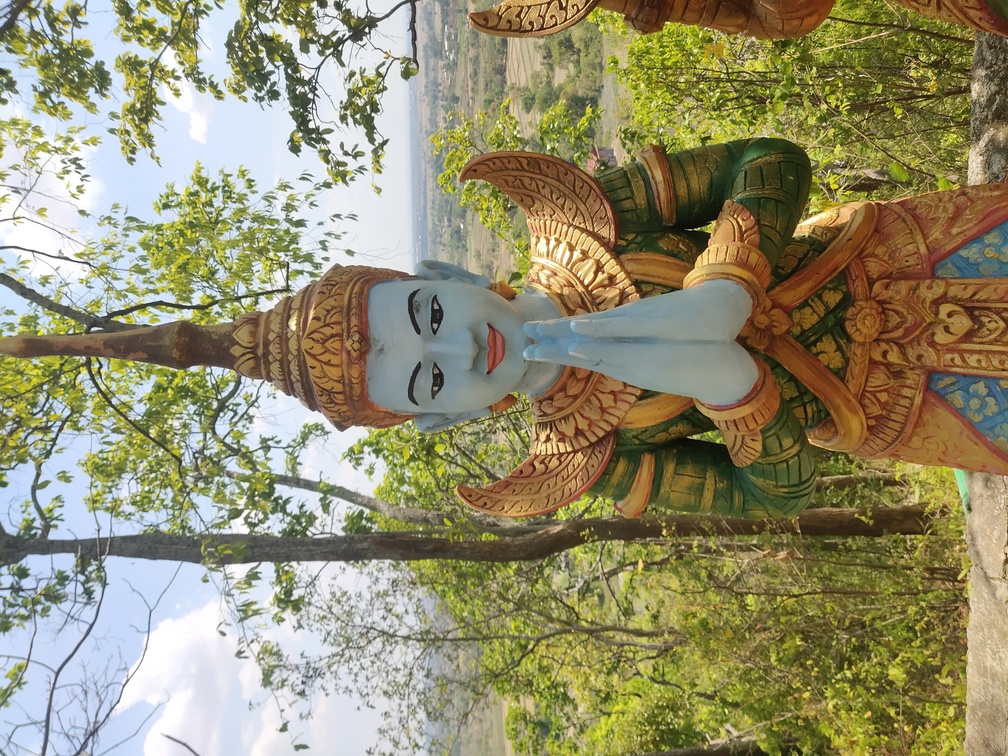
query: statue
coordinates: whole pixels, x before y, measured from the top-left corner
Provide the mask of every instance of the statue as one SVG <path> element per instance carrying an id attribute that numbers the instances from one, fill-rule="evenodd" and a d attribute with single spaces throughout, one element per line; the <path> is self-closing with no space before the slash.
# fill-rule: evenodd
<path id="1" fill-rule="evenodd" d="M 725 0 L 507 0 L 489 10 L 470 13 L 470 23 L 482 32 L 502 36 L 542 36 L 554 33 L 576 24 L 597 7 L 623 14 L 629 26 L 642 33 L 658 32 L 666 23 L 683 23 L 765 39 L 788 39 L 802 36 L 814 30 L 829 16 L 834 0 L 743 0 L 736 2 Z M 1008 35 L 1008 3 L 1004 0 L 896 0 L 900 5 L 932 18 L 1002 35 Z"/>
<path id="2" fill-rule="evenodd" d="M 532 397 L 533 440 L 528 459 L 509 476 L 483 489 L 459 488 L 459 496 L 472 507 L 506 516 L 535 515 L 561 507 L 589 491 L 612 497 L 624 516 L 638 516 L 646 507 L 755 517 L 794 515 L 810 501 L 817 472 L 809 443 L 870 458 L 889 457 L 1006 475 L 1008 463 L 1008 184 L 977 186 L 899 200 L 847 204 L 799 223 L 812 180 L 804 151 L 782 139 L 754 139 L 671 154 L 654 145 L 629 164 L 592 177 L 564 161 L 532 153 L 495 153 L 475 159 L 462 174 L 499 186 L 525 210 L 532 239 L 532 264 L 523 293 L 444 263 L 421 263 L 415 276 L 380 268 L 338 266 L 267 312 L 248 313 L 234 323 L 205 327 L 182 322 L 107 334 L 0 338 L 0 354 L 23 357 L 68 354 L 135 359 L 178 367 L 214 365 L 270 382 L 342 428 L 354 425 L 385 427 L 412 419 L 432 431 L 511 406 L 512 390 Z M 724 446 L 688 438 L 715 427 L 724 433 Z M 695 230 L 714 221 L 710 234 Z"/>

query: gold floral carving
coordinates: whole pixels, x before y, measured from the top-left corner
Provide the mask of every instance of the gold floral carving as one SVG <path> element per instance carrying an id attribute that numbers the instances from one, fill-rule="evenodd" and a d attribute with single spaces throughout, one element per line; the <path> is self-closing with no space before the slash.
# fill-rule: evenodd
<path id="1" fill-rule="evenodd" d="M 527 36 L 532 37 L 548 35 L 572 26 L 587 16 L 594 8 L 599 0 L 576 2 L 561 0 L 549 0 L 545 2 L 538 2 L 527 0 L 508 0 L 488 10 L 469 13 L 470 23 L 479 30 L 485 33 L 497 36 Z"/>
<path id="2" fill-rule="evenodd" d="M 609 310 L 640 298 L 629 275 L 615 256 L 592 238 L 554 220 L 548 229 L 553 235 L 532 237 L 532 263 L 527 279 L 527 285 L 546 293 L 564 316 Z M 533 400 L 533 453 L 554 453 L 578 448 L 586 443 L 593 443 L 616 428 L 640 393 L 639 389 L 602 374 L 568 367 L 553 388 Z"/>
<path id="3" fill-rule="evenodd" d="M 826 19 L 833 4 L 832 0 L 755 0 L 750 4 L 721 0 L 601 0 L 598 7 L 624 14 L 629 26 L 641 33 L 658 32 L 666 23 L 675 22 L 701 26 L 735 34 L 740 33 L 759 38 L 776 39 L 794 38 L 810 32 Z M 570 27 L 588 13 L 578 8 L 578 15 L 564 4 L 533 4 L 505 2 L 490 11 L 470 14 L 470 19 L 474 26 L 487 33 L 514 36 L 537 36 Z"/>
<path id="4" fill-rule="evenodd" d="M 883 314 L 884 323 L 877 338 L 869 347 L 872 359 L 890 365 L 922 368 L 927 370 L 999 377 L 1008 373 L 1008 283 L 998 279 L 931 278 L 920 280 L 898 280 L 877 282 L 872 289 L 872 301 Z"/>
<path id="5" fill-rule="evenodd" d="M 931 393 L 923 393 L 918 412 L 913 421 L 913 432 L 902 434 L 898 441 L 885 450 L 886 456 L 893 457 L 916 463 L 931 465 L 940 464 L 952 467 L 960 466 L 964 460 L 969 460 L 971 470 L 1002 475 L 1007 473 L 1004 457 L 997 448 L 984 442 L 973 432 L 964 418 Z"/>
<path id="6" fill-rule="evenodd" d="M 533 235 L 549 235 L 548 221 L 557 221 L 595 236 L 596 240 L 610 250 L 618 237 L 616 215 L 601 186 L 593 177 L 567 162 L 550 156 L 524 152 L 496 152 L 475 158 L 464 167 L 459 177 L 461 181 L 480 179 L 500 189 L 521 207 L 527 215 L 529 228 Z"/>
<path id="7" fill-rule="evenodd" d="M 484 488 L 476 489 L 460 485 L 455 488 L 460 499 L 468 505 L 491 514 L 512 517 L 540 515 L 553 511 L 583 495 L 598 478 L 611 458 L 615 445 L 615 434 L 610 434 L 592 444 L 575 451 L 553 454 L 531 456 L 507 477 Z"/>
<path id="8" fill-rule="evenodd" d="M 930 193 L 887 203 L 884 207 L 895 215 L 889 222 L 894 228 L 905 227 L 904 234 L 913 234 L 918 240 L 922 269 L 930 275 L 930 260 L 942 258 L 959 247 L 962 241 L 973 238 L 981 232 L 1008 219 L 1008 184 L 1000 183 L 981 186 L 971 186 L 952 191 Z M 886 254 L 889 259 L 899 260 L 898 250 L 892 249 L 892 242 L 880 246 L 879 254 Z M 884 277 L 869 270 L 871 277 L 876 280 Z"/>
<path id="9" fill-rule="evenodd" d="M 753 351 L 761 353 L 766 351 L 771 341 L 786 334 L 792 325 L 791 317 L 782 309 L 775 306 L 772 300 L 768 296 L 763 296 L 755 307 L 753 313 L 740 331 L 739 338 L 742 344 Z"/>
<path id="10" fill-rule="evenodd" d="M 913 432 L 927 385 L 927 375 L 924 371 L 895 369 L 886 365 L 869 362 L 865 375 L 864 386 L 859 397 L 866 421 L 867 432 L 864 441 L 852 451 L 860 457 L 890 457 L 890 449 Z"/>
<path id="11" fill-rule="evenodd" d="M 775 299 L 785 286 L 794 288 L 783 296 L 788 304 L 798 298 L 802 290 L 830 278 L 846 260 L 847 285 L 853 300 L 844 323 L 851 338 L 843 392 L 829 388 L 833 375 L 825 368 L 814 375 L 799 375 L 781 352 L 783 342 L 777 341 L 767 350 L 827 403 L 844 400 L 830 409 L 831 419 L 808 431 L 812 443 L 866 457 L 893 457 L 920 462 L 996 459 L 991 453 L 959 448 L 976 444 L 965 439 L 956 417 L 928 403 L 926 391 L 928 372 L 936 371 L 977 375 L 1003 375 L 1008 364 L 1008 287 L 995 279 L 934 278 L 931 260 L 940 259 L 979 233 L 1008 218 L 1005 185 L 980 186 L 859 208 L 824 255 L 829 261 L 822 271 L 818 260 L 770 292 Z M 858 407 L 847 406 L 846 396 L 854 397 Z"/>
<path id="12" fill-rule="evenodd" d="M 799 37 L 809 33 L 819 26 L 828 16 L 833 6 L 833 0 L 754 0 L 751 19 L 745 33 L 758 38 L 769 39 L 790 39 Z"/>
<path id="13" fill-rule="evenodd" d="M 824 254 L 832 257 L 835 262 L 816 279 L 824 282 L 836 272 L 836 263 L 847 261 L 845 268 L 848 288 L 853 301 L 845 317 L 845 327 L 851 338 L 848 348 L 848 362 L 843 383 L 859 407 L 856 416 L 851 410 L 831 409 L 831 419 L 809 432 L 809 440 L 827 448 L 851 452 L 866 457 L 883 456 L 914 423 L 927 377 L 920 371 L 895 369 L 872 358 L 872 344 L 884 330 L 886 317 L 883 306 L 872 297 L 873 282 L 903 276 L 919 279 L 930 275 L 927 259 L 927 242 L 911 214 L 897 204 L 867 203 L 856 209 L 841 233 Z M 854 434 L 845 432 L 855 426 L 862 431 L 854 444 Z"/>
<path id="14" fill-rule="evenodd" d="M 882 306 L 876 300 L 864 299 L 854 303 L 848 310 L 845 316 L 845 327 L 848 333 L 855 342 L 864 343 L 870 343 L 876 340 L 881 333 L 885 324 L 885 315 Z"/>
<path id="15" fill-rule="evenodd" d="M 543 222 L 544 235 L 534 234 L 531 240 L 531 265 L 526 284 L 542 291 L 552 298 L 564 316 L 607 310 L 641 298 L 629 274 L 617 257 L 594 238 L 581 230 L 559 221 Z"/>

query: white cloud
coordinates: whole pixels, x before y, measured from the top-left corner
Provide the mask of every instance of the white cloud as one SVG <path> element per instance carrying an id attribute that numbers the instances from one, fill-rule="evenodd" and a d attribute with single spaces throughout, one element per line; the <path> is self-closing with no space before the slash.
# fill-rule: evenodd
<path id="1" fill-rule="evenodd" d="M 311 722 L 300 722 L 291 711 L 290 733 L 279 733 L 281 721 L 277 707 L 259 685 L 259 672 L 253 660 L 235 658 L 235 635 L 221 636 L 217 631 L 220 618 L 219 604 L 212 602 L 183 616 L 162 621 L 152 632 L 146 658 L 124 692 L 119 717 L 138 705 L 161 706 L 144 737 L 143 756 L 177 756 L 179 747 L 163 735 L 168 734 L 188 744 L 202 756 L 231 756 L 237 752 L 251 756 L 270 756 L 291 752 L 292 735 L 311 746 L 311 753 L 332 753 L 331 744 L 340 743 L 339 756 L 362 756 L 373 743 L 382 713 L 368 710 L 361 711 L 353 700 L 339 695 L 316 700 Z M 311 649 L 312 637 L 283 626 L 271 630 L 268 635 L 287 650 Z"/>
<path id="2" fill-rule="evenodd" d="M 181 96 L 177 97 L 168 92 L 165 100 L 189 118 L 189 137 L 201 144 L 206 144 L 209 118 L 212 108 L 207 99 L 197 94 L 191 85 L 186 82 L 181 82 Z"/>
<path id="3" fill-rule="evenodd" d="M 183 80 L 178 83 L 179 93 L 178 97 L 164 86 L 162 91 L 166 101 L 189 118 L 189 128 L 188 133 L 191 139 L 201 144 L 207 144 L 207 137 L 209 120 L 212 109 L 212 100 L 210 96 L 198 93 L 188 81 Z M 177 63 L 172 50 L 168 50 L 164 57 L 166 66 L 173 69 L 177 69 Z"/>
<path id="4" fill-rule="evenodd" d="M 171 756 L 178 753 L 178 746 L 163 736 L 167 734 L 186 742 L 204 756 L 224 753 L 221 749 L 222 728 L 229 702 L 241 693 L 234 654 L 234 640 L 219 635 L 216 631 L 220 618 L 218 606 L 212 602 L 184 616 L 162 621 L 151 633 L 147 656 L 122 696 L 121 714 L 140 703 L 162 706 L 144 741 L 144 756 Z"/>

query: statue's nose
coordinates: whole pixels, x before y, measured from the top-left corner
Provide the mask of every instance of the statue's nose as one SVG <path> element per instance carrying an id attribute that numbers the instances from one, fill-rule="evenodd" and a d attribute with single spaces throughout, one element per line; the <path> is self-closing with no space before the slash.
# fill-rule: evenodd
<path id="1" fill-rule="evenodd" d="M 452 361 L 466 370 L 471 370 L 478 351 L 478 346 L 471 331 L 466 328 L 449 333 L 440 333 L 426 341 L 426 351 L 432 358 Z"/>

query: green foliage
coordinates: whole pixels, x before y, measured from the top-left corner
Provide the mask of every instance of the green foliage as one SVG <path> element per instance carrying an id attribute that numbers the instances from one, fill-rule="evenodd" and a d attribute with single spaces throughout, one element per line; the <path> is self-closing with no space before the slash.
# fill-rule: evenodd
<path id="1" fill-rule="evenodd" d="M 513 114 L 510 100 L 505 100 L 493 115 L 482 111 L 471 117 L 457 111 L 447 114 L 445 125 L 430 138 L 435 156 L 440 161 L 441 169 L 436 180 L 444 193 L 457 194 L 459 207 L 469 211 L 503 243 L 519 272 L 524 273 L 528 266 L 528 236 L 523 217 L 514 203 L 502 192 L 482 181 L 458 182 L 464 165 L 479 155 L 489 152 L 528 149 L 555 155 L 574 162 L 585 162 L 591 148 L 600 113 L 589 106 L 581 115 L 576 115 L 566 103 L 560 102 L 550 106 L 542 116 L 534 138 L 523 137 L 518 119 Z"/>
<path id="2" fill-rule="evenodd" d="M 873 465 L 841 455 L 822 456 L 824 474 L 859 476 L 860 485 L 820 493 L 820 506 L 884 505 L 912 501 L 929 502 L 943 517 L 929 536 L 859 539 L 764 536 L 753 538 L 665 538 L 645 544 L 611 544 L 583 547 L 533 563 L 476 564 L 425 562 L 410 565 L 411 592 L 424 596 L 425 620 L 395 634 L 406 658 L 444 657 L 413 700 L 434 721 L 467 716 L 490 691 L 508 702 L 507 735 L 518 753 L 533 755 L 628 756 L 697 744 L 736 731 L 754 735 L 767 753 L 790 752 L 864 754 L 956 752 L 963 736 L 965 681 L 965 552 L 961 514 L 949 471 Z M 348 455 L 357 464 L 380 458 L 386 469 L 378 494 L 404 507 L 427 503 L 444 514 L 444 533 L 461 538 L 507 537 L 509 525 L 488 523 L 459 509 L 452 492 L 453 484 L 481 485 L 519 462 L 527 439 L 517 415 L 503 425 L 471 424 L 444 438 L 423 436 L 408 426 L 372 433 Z M 603 516 L 612 509 L 608 502 L 590 502 L 556 512 L 556 517 Z M 418 528 L 417 524 L 379 519 L 382 529 Z"/>
<path id="3" fill-rule="evenodd" d="M 866 190 L 882 196 L 902 195 L 964 183 L 969 136 L 969 88 L 973 42 L 963 29 L 941 24 L 879 3 L 837 2 L 829 22 L 801 39 L 769 43 L 673 24 L 656 34 L 637 37 L 630 43 L 625 64 L 613 57 L 608 64 L 633 95 L 633 120 L 621 133 L 629 147 L 657 139 L 676 149 L 763 134 L 790 138 L 810 151 L 821 195 L 819 203 L 862 197 Z"/>
<path id="4" fill-rule="evenodd" d="M 570 29 L 547 37 L 539 41 L 537 48 L 540 66 L 532 73 L 527 90 L 522 96 L 522 107 L 527 112 L 537 111 L 540 115 L 559 103 L 580 114 L 591 108 L 597 109 L 602 86 L 603 62 L 602 58 L 603 38 L 596 24 L 582 23 Z"/>
<path id="5" fill-rule="evenodd" d="M 227 549 L 213 545 L 212 534 L 231 528 L 299 537 L 318 531 L 323 513 L 277 487 L 273 461 L 296 470 L 295 458 L 320 435 L 315 425 L 288 442 L 260 428 L 262 386 L 248 386 L 236 375 L 213 370 L 180 371 L 152 366 L 66 357 L 26 360 L 3 357 L 0 364 L 0 487 L 5 487 L 8 512 L 0 528 L 0 633 L 42 627 L 46 618 L 59 619 L 60 630 L 77 628 L 82 614 L 94 611 L 106 580 L 102 560 L 78 560 L 71 570 L 49 559 L 24 561 L 30 546 L 36 552 L 61 530 L 67 507 L 94 516 L 98 538 L 113 534 L 155 532 L 207 536 L 205 555 L 209 562 Z M 79 132 L 52 134 L 23 118 L 1 120 L 0 222 L 59 233 L 60 244 L 38 248 L 6 246 L 0 258 L 0 283 L 8 293 L 0 313 L 0 334 L 69 334 L 86 330 L 112 330 L 179 319 L 205 323 L 225 322 L 300 288 L 340 244 L 339 218 L 321 211 L 321 194 L 332 185 L 304 175 L 263 190 L 245 169 L 212 173 L 197 164 L 186 186 L 168 185 L 143 218 L 117 206 L 102 215 L 74 214 L 92 233 L 53 228 L 54 196 L 67 196 L 72 210 L 88 188 Z M 261 593 L 248 597 L 259 576 L 253 571 L 235 586 L 231 597 L 236 620 L 253 623 L 266 612 Z M 277 612 L 296 612 L 301 600 L 282 565 L 277 567 Z M 0 706 L 7 705 L 40 666 L 16 667 L 0 685 Z M 40 188 L 62 187 L 51 196 Z"/>
<path id="6" fill-rule="evenodd" d="M 529 430 L 523 407 L 519 406 L 491 419 L 466 423 L 437 434 L 420 433 L 412 423 L 370 432 L 348 449 L 344 458 L 357 468 L 366 468 L 371 475 L 375 472 L 374 462 L 379 459 L 384 463 L 383 477 L 375 492 L 378 497 L 400 507 L 421 507 L 444 513 L 446 524 L 465 528 L 469 519 L 460 509 L 454 490 L 456 485 L 480 486 L 505 475 L 528 446 Z"/>
<path id="7" fill-rule="evenodd" d="M 962 739 L 965 680 L 965 620 L 962 521 L 951 508 L 950 514 L 935 533 L 923 538 L 807 539 L 771 536 L 749 539 L 667 539 L 652 544 L 585 547 L 532 565 L 418 565 L 413 570 L 451 616 L 457 634 L 479 637 L 479 675 L 510 703 L 507 732 L 518 753 L 604 756 L 658 752 L 721 737 L 733 730 L 755 735 L 768 753 L 789 752 L 867 754 L 956 752 Z M 948 477 L 927 473 L 920 494 L 940 506 L 957 507 Z M 889 499 L 907 495 L 906 489 L 890 489 Z"/>
<path id="8" fill-rule="evenodd" d="M 308 5 L 294 0 L 242 0 L 228 37 L 217 42 L 225 51 L 229 73 L 224 78 L 207 66 L 208 30 L 234 20 L 234 10 L 219 0 L 113 2 L 113 20 L 90 12 L 86 3 L 30 0 L 10 4 L 2 19 L 0 45 L 19 65 L 0 79 L 0 100 L 31 94 L 34 110 L 67 121 L 77 108 L 97 114 L 106 100 L 120 101 L 119 109 L 108 112 L 125 156 L 132 162 L 140 152 L 156 158 L 154 131 L 163 118 L 164 90 L 179 97 L 184 86 L 219 100 L 229 95 L 267 105 L 285 101 L 293 124 L 288 147 L 297 154 L 305 147 L 317 152 L 333 180 L 344 183 L 367 168 L 361 161 L 368 156 L 371 170 L 379 172 L 386 142 L 375 123 L 389 75 L 411 78 L 417 71 L 416 52 L 404 56 L 385 48 L 380 40 L 382 26 L 403 7 L 414 8 L 407 2 L 396 4 L 384 13 L 357 10 L 355 5 L 342 0 Z M 325 82 L 335 65 L 341 69 L 345 95 L 330 113 Z M 90 35 L 116 39 L 120 44 L 113 61 L 98 59 Z M 369 149 L 332 140 L 336 127 L 361 129 Z"/>
<path id="9" fill-rule="evenodd" d="M 364 587 L 284 563 L 274 564 L 271 604 L 256 593 L 264 572 L 219 573 L 242 633 L 239 654 L 255 656 L 272 691 L 309 704 L 316 691 L 365 690 L 394 702 L 388 737 L 392 754 L 429 748 L 424 717 L 458 724 L 491 692 L 510 702 L 509 733 L 519 751 L 532 754 L 637 754 L 693 744 L 732 729 L 754 734 L 768 752 L 935 753 L 956 751 L 962 738 L 965 654 L 962 522 L 952 513 L 929 537 L 870 540 L 782 538 L 663 538 L 644 544 L 591 546 L 528 564 L 419 563 L 407 569 L 373 567 Z M 228 527 L 287 535 L 318 534 L 333 507 L 334 488 L 325 486 L 317 509 L 285 494 L 271 468 L 298 474 L 304 452 L 325 434 L 315 425 L 287 441 L 260 430 L 258 389 L 212 371 L 188 373 L 71 359 L 0 365 L 0 487 L 16 474 L 28 482 L 10 497 L 13 530 L 5 540 L 0 633 L 50 615 L 72 595 L 92 602 L 105 577 L 98 563 L 37 575 L 15 560 L 17 537 L 40 540 L 62 527 L 63 485 L 82 474 L 61 452 L 84 446 L 89 509 L 138 530 L 204 534 L 207 559 L 226 554 L 209 536 Z M 835 20 L 806 41 L 766 45 L 679 27 L 633 41 L 621 75 L 635 96 L 627 144 L 661 137 L 674 147 L 765 132 L 791 137 L 811 148 L 821 187 L 820 202 L 842 198 L 874 182 L 883 194 L 956 183 L 963 172 L 968 47 L 955 32 L 915 20 L 922 32 L 898 33 L 872 9 L 839 2 Z M 376 161 L 385 143 L 372 124 L 390 72 L 412 75 L 414 61 L 390 55 L 370 69 L 351 60 L 353 46 L 367 46 L 385 17 L 355 14 L 343 5 L 243 2 L 226 47 L 232 75 L 221 80 L 204 70 L 199 39 L 222 7 L 210 2 L 116 4 L 117 34 L 127 47 L 112 64 L 97 60 L 88 42 L 86 5 L 29 5 L 1 41 L 35 78 L 0 77 L 6 98 L 32 91 L 37 110 L 70 119 L 76 106 L 92 113 L 122 90 L 116 129 L 128 156 L 155 149 L 151 131 L 164 104 L 162 85 L 273 103 L 286 99 L 294 122 L 290 148 L 318 150 L 335 180 L 347 180 L 367 154 L 353 145 L 333 145 L 318 106 L 320 74 L 331 60 L 344 67 L 349 96 L 332 117 L 340 126 L 361 125 Z M 224 320 L 293 289 L 340 240 L 314 212 L 321 189 L 307 177 L 262 191 L 245 171 L 211 174 L 198 165 L 186 187 L 167 187 L 148 218 L 116 208 L 92 220 L 100 230 L 93 241 L 67 231 L 64 250 L 6 250 L 2 280 L 39 295 L 31 305 L 0 309 L 0 333 L 66 332 L 187 318 L 206 323 Z M 435 509 L 436 524 L 351 509 L 341 515 L 346 533 L 392 530 L 491 541 L 538 525 L 491 523 L 459 508 L 452 491 L 457 483 L 480 485 L 514 467 L 528 446 L 528 430 L 519 413 L 508 413 L 504 425 L 475 423 L 443 436 L 420 436 L 409 426 L 370 434 L 347 454 L 354 463 L 385 475 L 378 493 L 395 506 Z M 602 49 L 586 24 L 549 44 L 550 59 L 576 61 L 581 77 L 541 77 L 528 92 L 545 114 L 542 128 L 524 138 L 509 109 L 453 118 L 435 138 L 444 184 L 516 248 L 526 236 L 505 197 L 455 185 L 461 166 L 477 152 L 539 146 L 578 160 L 590 143 L 598 116 L 589 69 Z M 45 225 L 51 207 L 31 193 L 32 178 L 47 170 L 78 199 L 87 188 L 79 134 L 51 135 L 23 119 L 0 122 L 3 203 L 10 220 Z M 957 512 L 949 480 L 897 466 L 907 485 L 868 484 L 823 497 L 832 504 L 920 500 Z M 281 648 L 259 631 L 272 621 L 316 633 L 322 650 L 314 656 Z M 0 707 L 24 687 L 25 667 L 14 665 L 0 685 Z M 611 512 L 608 502 L 585 502 L 557 513 L 559 519 Z M 840 457 L 822 461 L 830 474 L 874 472 Z M 498 65 L 479 94 L 484 101 L 503 93 Z M 457 742 L 453 729 L 441 728 L 435 741 L 447 748 Z"/>

